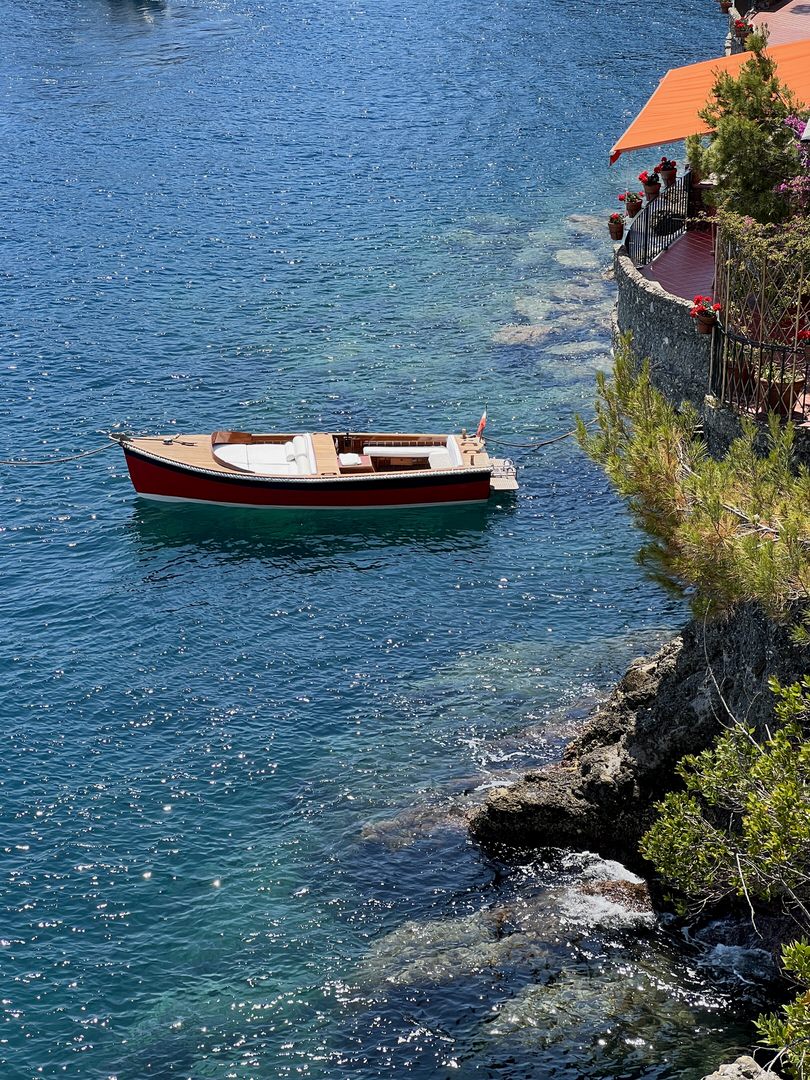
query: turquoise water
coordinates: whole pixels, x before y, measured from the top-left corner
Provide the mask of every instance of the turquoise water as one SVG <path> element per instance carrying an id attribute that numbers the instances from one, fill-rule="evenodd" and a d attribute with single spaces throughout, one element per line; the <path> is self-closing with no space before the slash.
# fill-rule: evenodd
<path id="1" fill-rule="evenodd" d="M 477 510 L 304 517 L 147 505 L 133 494 L 118 450 L 45 468 L 0 468 L 5 615 L 0 690 L 5 733 L 1 770 L 0 960 L 2 1077 L 444 1077 L 693 1077 L 741 1038 L 732 987 L 655 927 L 578 893 L 581 883 L 622 872 L 585 856 L 557 856 L 516 867 L 488 861 L 467 839 L 462 813 L 493 783 L 548 757 L 633 654 L 654 646 L 685 614 L 635 567 L 633 530 L 602 478 L 567 440 L 538 453 L 503 445 L 522 464 L 520 498 Z M 684 4 L 583 9 L 575 3 L 290 3 L 71 0 L 61 5 L 1 3 L 3 110 L 2 458 L 66 456 L 101 444 L 103 431 L 473 427 L 487 402 L 493 446 L 557 434 L 591 404 L 594 370 L 606 365 L 611 290 L 603 210 L 646 160 L 607 174 L 606 150 L 667 65 L 708 55 L 684 33 L 719 42 L 720 18 Z"/>

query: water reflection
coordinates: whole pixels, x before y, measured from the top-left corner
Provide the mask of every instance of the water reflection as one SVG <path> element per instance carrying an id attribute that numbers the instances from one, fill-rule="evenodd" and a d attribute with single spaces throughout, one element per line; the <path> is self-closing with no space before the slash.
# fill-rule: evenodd
<path id="1" fill-rule="evenodd" d="M 149 24 L 153 22 L 155 17 L 165 14 L 167 7 L 167 0 L 106 0 L 106 4 L 114 18 L 123 21 L 139 21 Z"/>
<path id="2" fill-rule="evenodd" d="M 157 506 L 139 499 L 125 528 L 145 554 L 167 547 L 188 547 L 237 559 L 267 558 L 301 560 L 315 556 L 343 556 L 382 548 L 415 546 L 432 551 L 472 549 L 479 545 L 496 518 L 509 510 L 509 503 L 404 510 L 322 511 L 315 513 L 287 510 L 269 511 L 196 505 Z"/>

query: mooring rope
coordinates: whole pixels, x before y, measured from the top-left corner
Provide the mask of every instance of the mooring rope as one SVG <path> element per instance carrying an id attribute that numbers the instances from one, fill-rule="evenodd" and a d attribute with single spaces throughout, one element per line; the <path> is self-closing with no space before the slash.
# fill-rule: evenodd
<path id="1" fill-rule="evenodd" d="M 0 466 L 21 466 L 26 467 L 56 465 L 79 460 L 100 453 L 118 444 L 114 440 L 100 447 L 73 455 L 55 458 L 35 460 L 25 459 L 0 459 Z M 508 441 L 496 437 L 492 438 L 488 437 L 487 441 L 499 446 L 523 449 L 533 452 L 542 448 L 576 435 L 578 429 L 573 429 L 567 432 L 542 441 L 530 443 Z M 594 419 L 585 424 L 586 429 L 598 421 Z"/>
<path id="2" fill-rule="evenodd" d="M 116 445 L 113 441 L 109 443 L 97 448 L 66 457 L 52 458 L 39 460 L 21 459 L 0 459 L 0 465 L 7 466 L 45 466 L 65 463 L 77 460 L 100 453 Z"/>
<path id="3" fill-rule="evenodd" d="M 522 443 L 506 441 L 496 437 L 495 438 L 487 437 L 487 441 L 493 443 L 498 446 L 506 446 L 514 448 L 526 449 L 532 452 L 561 441 L 577 434 L 577 428 L 560 435 L 539 442 L 529 443 Z M 591 427 L 599 421 L 595 418 L 584 425 L 586 428 Z"/>

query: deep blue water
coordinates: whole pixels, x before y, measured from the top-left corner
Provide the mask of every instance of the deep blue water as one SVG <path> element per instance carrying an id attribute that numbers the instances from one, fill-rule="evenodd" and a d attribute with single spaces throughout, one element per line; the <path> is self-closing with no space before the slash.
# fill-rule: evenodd
<path id="1" fill-rule="evenodd" d="M 576 882 L 615 871 L 578 856 L 508 868 L 490 862 L 466 839 L 458 799 L 549 755 L 634 653 L 653 647 L 685 614 L 634 565 L 635 536 L 621 507 L 569 439 L 539 452 L 513 450 L 523 467 L 519 499 L 482 510 L 305 518 L 149 505 L 135 498 L 117 451 L 45 468 L 0 468 L 3 597 L 0 918 L 0 1069 L 4 1078 L 279 1077 L 696 1077 L 742 1036 L 728 992 L 657 930 L 584 905 Z M 603 211 L 651 155 L 607 173 L 607 149 L 668 65 L 707 57 L 720 41 L 720 17 L 679 0 L 668 5 L 389 0 L 318 5 L 237 0 L 71 0 L 58 4 L 1 2 L 2 456 L 41 459 L 96 447 L 107 430 L 470 428 L 487 401 L 492 441 L 530 442 L 569 429 L 574 411 L 589 412 L 595 368 L 606 366 L 611 292 Z M 516 325 L 558 328 L 521 345 Z"/>

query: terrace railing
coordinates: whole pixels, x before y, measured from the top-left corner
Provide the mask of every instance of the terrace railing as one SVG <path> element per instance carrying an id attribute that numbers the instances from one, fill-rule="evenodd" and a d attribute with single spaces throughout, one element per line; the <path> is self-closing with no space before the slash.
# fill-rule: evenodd
<path id="1" fill-rule="evenodd" d="M 768 411 L 799 422 L 810 421 L 810 389 L 807 384 L 810 364 L 810 264 L 798 254 L 787 258 L 777 245 L 770 250 L 767 245 L 749 243 L 744 236 L 734 236 L 721 229 L 717 234 L 714 297 L 722 303 L 721 325 L 715 327 L 712 350 L 712 391 L 721 401 L 745 413 L 763 418 Z"/>
<path id="2" fill-rule="evenodd" d="M 787 345 L 753 340 L 718 324 L 713 331 L 712 352 L 712 392 L 720 401 L 753 418 L 763 419 L 770 412 L 798 423 L 806 422 L 810 417 L 810 379 L 807 374 L 810 363 L 810 348 L 800 345 Z"/>
<path id="3" fill-rule="evenodd" d="M 692 200 L 692 177 L 688 168 L 670 188 L 663 189 L 656 198 L 645 203 L 641 211 L 631 220 L 624 243 L 629 256 L 635 266 L 644 266 L 650 262 L 686 231 Z"/>

